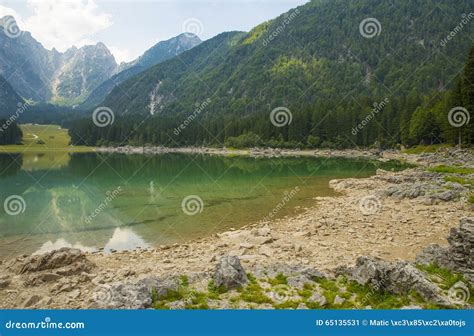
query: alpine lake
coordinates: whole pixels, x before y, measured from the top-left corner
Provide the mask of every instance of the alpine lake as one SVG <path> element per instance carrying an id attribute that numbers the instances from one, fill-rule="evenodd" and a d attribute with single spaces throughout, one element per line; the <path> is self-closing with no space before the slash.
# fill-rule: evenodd
<path id="1" fill-rule="evenodd" d="M 49 151 L 44 153 L 0 153 L 0 259 L 22 254 L 40 253 L 63 247 L 77 247 L 87 251 L 102 250 L 106 251 L 153 247 L 187 241 L 267 219 L 274 219 L 296 214 L 318 204 L 314 197 L 337 195 L 329 186 L 329 180 L 354 177 L 361 178 L 374 175 L 377 169 L 400 170 L 406 168 L 400 163 L 338 158 L 292 157 L 255 158 L 248 156 L 221 156 L 198 154 L 127 155 L 123 154 L 75 153 Z"/>

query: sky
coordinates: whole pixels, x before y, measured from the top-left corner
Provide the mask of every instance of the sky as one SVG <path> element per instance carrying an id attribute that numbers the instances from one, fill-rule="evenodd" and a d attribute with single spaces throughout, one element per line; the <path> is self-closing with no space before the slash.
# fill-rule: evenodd
<path id="1" fill-rule="evenodd" d="M 32 32 L 33 37 L 49 49 L 55 48 L 62 52 L 74 45 L 78 47 L 99 42 L 104 42 L 114 55 L 118 63 L 135 59 L 156 43 L 173 37 L 185 32 L 195 33 L 204 41 L 222 32 L 235 30 L 246 31 L 263 22 L 276 17 L 295 7 L 308 2 L 308 0 L 0 0 L 0 17 L 13 14 L 21 30 Z"/>

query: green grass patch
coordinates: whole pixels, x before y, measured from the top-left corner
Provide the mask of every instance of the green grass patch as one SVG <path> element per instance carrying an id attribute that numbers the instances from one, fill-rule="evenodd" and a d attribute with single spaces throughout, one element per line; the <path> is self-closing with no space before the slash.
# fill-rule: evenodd
<path id="1" fill-rule="evenodd" d="M 209 296 L 205 293 L 196 291 L 191 291 L 188 298 L 190 302 L 190 303 L 186 304 L 185 307 L 187 309 L 209 309 L 208 300 Z"/>
<path id="2" fill-rule="evenodd" d="M 70 146 L 70 137 L 67 129 L 63 129 L 58 125 L 47 125 L 23 124 L 19 126 L 23 132 L 22 145 L 12 145 L 0 146 L 0 153 L 34 153 L 57 152 L 90 152 L 94 150 L 94 147 L 78 146 Z"/>
<path id="3" fill-rule="evenodd" d="M 452 272 L 435 264 L 423 265 L 418 264 L 417 268 L 427 273 L 431 280 L 436 283 L 442 289 L 448 291 L 454 286 L 459 283 L 463 283 L 467 287 L 469 294 L 474 292 L 474 287 L 464 278 L 462 274 Z M 474 295 L 469 295 L 468 303 L 472 305 L 474 302 Z"/>
<path id="4" fill-rule="evenodd" d="M 411 154 L 434 153 L 441 149 L 454 147 L 453 146 L 445 144 L 442 144 L 438 145 L 420 145 L 404 150 L 403 153 L 410 154 Z"/>
<path id="5" fill-rule="evenodd" d="M 322 288 L 325 290 L 335 292 L 339 292 L 339 287 L 336 282 L 336 281 L 328 279 L 322 278 L 318 278 L 320 279 L 316 279 L 316 281 L 320 286 Z"/>
<path id="6" fill-rule="evenodd" d="M 428 274 L 433 281 L 437 282 L 439 286 L 443 289 L 449 289 L 455 284 L 460 281 L 464 282 L 465 280 L 461 274 L 454 273 L 444 268 L 440 267 L 436 264 L 430 264 L 428 265 L 417 265 L 417 268 L 423 271 Z"/>
<path id="7" fill-rule="evenodd" d="M 288 284 L 287 277 L 280 273 L 276 277 L 272 279 L 268 279 L 267 282 L 273 286 L 282 285 L 286 285 Z"/>
<path id="8" fill-rule="evenodd" d="M 297 301 L 289 300 L 278 304 L 274 304 L 273 307 L 276 309 L 296 309 L 299 305 L 301 302 L 302 301 Z"/>
<path id="9" fill-rule="evenodd" d="M 347 285 L 347 291 L 356 295 L 356 302 L 362 307 L 369 305 L 375 309 L 397 309 L 410 304 L 410 300 L 408 296 L 397 295 L 376 289 L 368 285 L 361 285 L 354 281 L 350 281 Z"/>
<path id="10" fill-rule="evenodd" d="M 474 179 L 462 178 L 463 177 L 453 176 L 445 176 L 444 179 L 447 182 L 451 182 L 458 183 L 465 186 L 474 186 Z"/>
<path id="11" fill-rule="evenodd" d="M 208 292 L 209 298 L 216 299 L 218 299 L 220 295 L 226 293 L 227 291 L 223 286 L 217 287 L 214 282 L 213 280 L 210 280 L 208 284 Z"/>
<path id="12" fill-rule="evenodd" d="M 258 304 L 262 304 L 266 303 L 273 304 L 273 302 L 270 298 L 266 296 L 264 290 L 259 284 L 257 280 L 252 275 L 248 275 L 249 283 L 245 288 L 239 289 L 240 293 L 240 299 L 246 302 L 254 303 Z"/>
<path id="13" fill-rule="evenodd" d="M 474 168 L 460 167 L 453 166 L 439 165 L 439 166 L 428 168 L 428 171 L 440 173 L 456 174 L 463 175 L 474 174 Z"/>
<path id="14" fill-rule="evenodd" d="M 474 193 L 471 193 L 468 197 L 468 202 L 472 204 L 474 204 Z"/>
<path id="15" fill-rule="evenodd" d="M 181 285 L 185 287 L 189 286 L 189 278 L 185 275 L 181 275 L 183 276 L 180 276 Z"/>
<path id="16" fill-rule="evenodd" d="M 303 288 L 302 290 L 298 290 L 298 295 L 301 297 L 306 300 L 308 299 L 312 296 L 314 287 L 313 285 L 308 283 L 309 284 L 304 284 Z"/>

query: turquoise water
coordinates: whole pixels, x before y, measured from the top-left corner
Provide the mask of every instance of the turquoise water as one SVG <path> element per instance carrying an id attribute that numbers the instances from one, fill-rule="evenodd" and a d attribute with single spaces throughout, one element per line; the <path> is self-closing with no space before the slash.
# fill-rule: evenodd
<path id="1" fill-rule="evenodd" d="M 0 155 L 0 233 L 0 257 L 46 251 L 63 246 L 76 246 L 86 250 L 122 250 L 181 242 L 262 220 L 274 210 L 273 218 L 294 214 L 315 204 L 313 197 L 335 195 L 328 185 L 330 179 L 352 177 L 366 177 L 374 174 L 377 168 L 392 169 L 402 169 L 397 163 L 377 163 L 360 160 L 314 158 L 261 158 L 171 154 L 157 156 L 90 153 L 86 154 L 8 155 Z M 12 196 L 21 198 L 17 204 L 9 203 Z"/>

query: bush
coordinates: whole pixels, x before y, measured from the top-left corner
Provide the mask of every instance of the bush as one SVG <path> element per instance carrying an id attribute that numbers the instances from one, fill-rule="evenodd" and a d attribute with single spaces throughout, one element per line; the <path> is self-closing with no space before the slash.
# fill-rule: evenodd
<path id="1" fill-rule="evenodd" d="M 226 147 L 241 148 L 247 148 L 251 147 L 262 146 L 263 144 L 260 138 L 257 134 L 251 132 L 249 133 L 243 134 L 236 137 L 230 137 L 226 139 L 225 144 Z"/>

